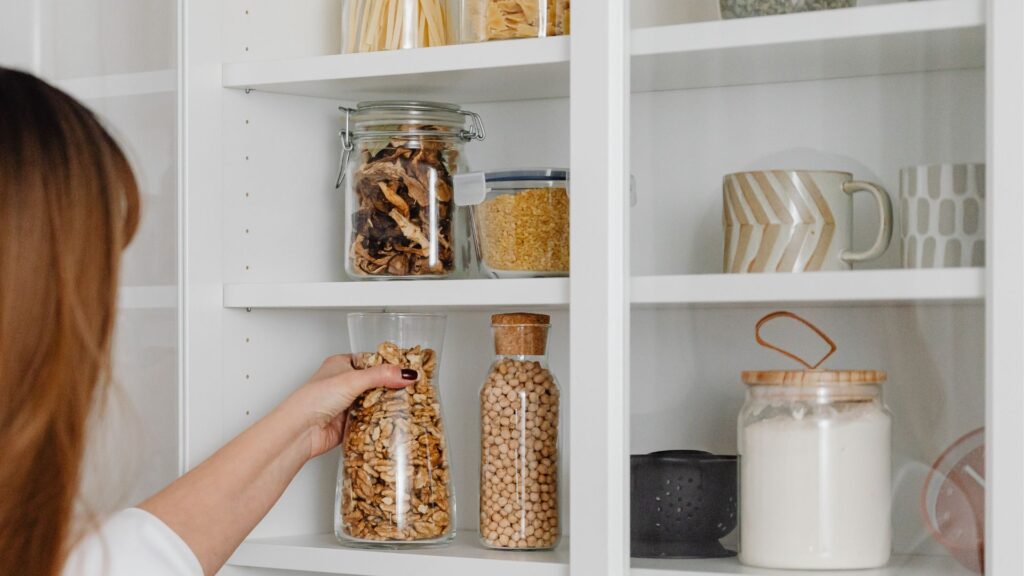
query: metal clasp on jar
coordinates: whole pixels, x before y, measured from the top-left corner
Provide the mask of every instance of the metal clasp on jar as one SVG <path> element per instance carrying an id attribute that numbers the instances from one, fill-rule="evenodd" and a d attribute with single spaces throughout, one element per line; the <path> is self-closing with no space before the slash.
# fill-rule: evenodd
<path id="1" fill-rule="evenodd" d="M 354 146 L 353 131 L 351 127 L 351 117 L 357 110 L 339 105 L 339 110 L 344 113 L 346 127 L 338 132 L 342 145 L 342 150 L 340 154 L 338 176 L 337 174 L 335 189 L 339 189 L 344 182 L 346 173 L 345 169 Z M 477 113 L 460 109 L 457 113 L 469 118 L 470 128 L 460 130 L 457 137 L 465 142 L 476 140 L 483 141 L 486 137 L 486 133 L 482 119 Z M 410 130 L 406 131 L 372 131 L 367 133 L 383 137 L 404 136 L 436 136 L 437 132 L 426 130 Z"/>

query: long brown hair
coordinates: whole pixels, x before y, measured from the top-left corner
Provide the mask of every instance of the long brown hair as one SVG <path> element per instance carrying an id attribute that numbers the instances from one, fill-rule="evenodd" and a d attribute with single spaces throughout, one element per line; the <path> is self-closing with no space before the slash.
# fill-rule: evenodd
<path id="1" fill-rule="evenodd" d="M 121 251 L 133 236 L 138 223 L 139 197 L 135 178 L 123 153 L 92 113 L 70 97 L 31 75 L 0 68 L 0 463 L 0 574 L 54 576 L 60 572 L 70 547 L 70 527 L 77 493 L 89 411 L 108 380 Z"/>

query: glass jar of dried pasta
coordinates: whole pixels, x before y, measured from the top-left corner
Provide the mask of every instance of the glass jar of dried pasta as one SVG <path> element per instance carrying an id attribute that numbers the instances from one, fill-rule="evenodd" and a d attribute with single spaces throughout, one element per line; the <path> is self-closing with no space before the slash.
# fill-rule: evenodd
<path id="1" fill-rule="evenodd" d="M 466 43 L 519 38 L 531 38 L 564 35 L 569 33 L 570 17 L 570 0 L 462 0 L 462 41 Z"/>
<path id="2" fill-rule="evenodd" d="M 458 43 L 458 0 L 344 0 L 342 22 L 342 53 L 352 53 L 440 46 Z"/>

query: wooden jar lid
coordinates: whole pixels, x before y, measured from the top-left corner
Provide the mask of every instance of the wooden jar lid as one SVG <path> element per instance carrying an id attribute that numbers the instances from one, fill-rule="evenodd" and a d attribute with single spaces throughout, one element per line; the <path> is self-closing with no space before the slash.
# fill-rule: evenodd
<path id="1" fill-rule="evenodd" d="M 497 354 L 511 356 L 541 356 L 546 354 L 547 333 L 550 323 L 550 316 L 542 314 L 522 313 L 507 313 L 492 315 L 492 326 L 494 330 L 495 349 Z"/>
<path id="2" fill-rule="evenodd" d="M 874 370 L 770 370 L 768 371 L 744 371 L 741 376 L 744 383 L 751 386 L 840 386 L 864 384 L 883 384 L 887 379 L 887 372 Z"/>
<path id="3" fill-rule="evenodd" d="M 492 315 L 491 322 L 493 326 L 502 325 L 537 325 L 546 326 L 550 324 L 550 316 L 544 314 L 522 313 L 505 313 L 501 314 L 496 314 Z"/>

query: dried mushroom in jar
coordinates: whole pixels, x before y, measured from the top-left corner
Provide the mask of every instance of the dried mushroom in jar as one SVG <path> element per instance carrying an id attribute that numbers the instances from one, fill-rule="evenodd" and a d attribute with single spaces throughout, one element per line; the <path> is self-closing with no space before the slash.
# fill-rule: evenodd
<path id="1" fill-rule="evenodd" d="M 354 538 L 370 541 L 399 541 L 432 540 L 448 534 L 452 528 L 449 464 L 439 398 L 433 379 L 436 369 L 437 357 L 433 349 L 417 347 L 404 349 L 391 342 L 383 342 L 376 352 L 357 355 L 352 364 L 358 369 L 387 364 L 418 370 L 420 379 L 404 389 L 375 389 L 362 394 L 349 409 L 344 447 L 341 517 L 343 533 Z"/>
<path id="2" fill-rule="evenodd" d="M 350 262 L 356 274 L 370 276 L 415 276 L 446 275 L 454 270 L 452 176 L 458 161 L 458 147 L 444 138 L 433 138 L 429 136 L 400 136 L 387 139 L 365 139 L 358 142 L 360 161 L 353 174 L 354 199 L 359 205 L 353 209 L 351 227 Z M 430 126 L 399 126 L 397 130 L 437 131 L 441 135 L 445 129 Z"/>

